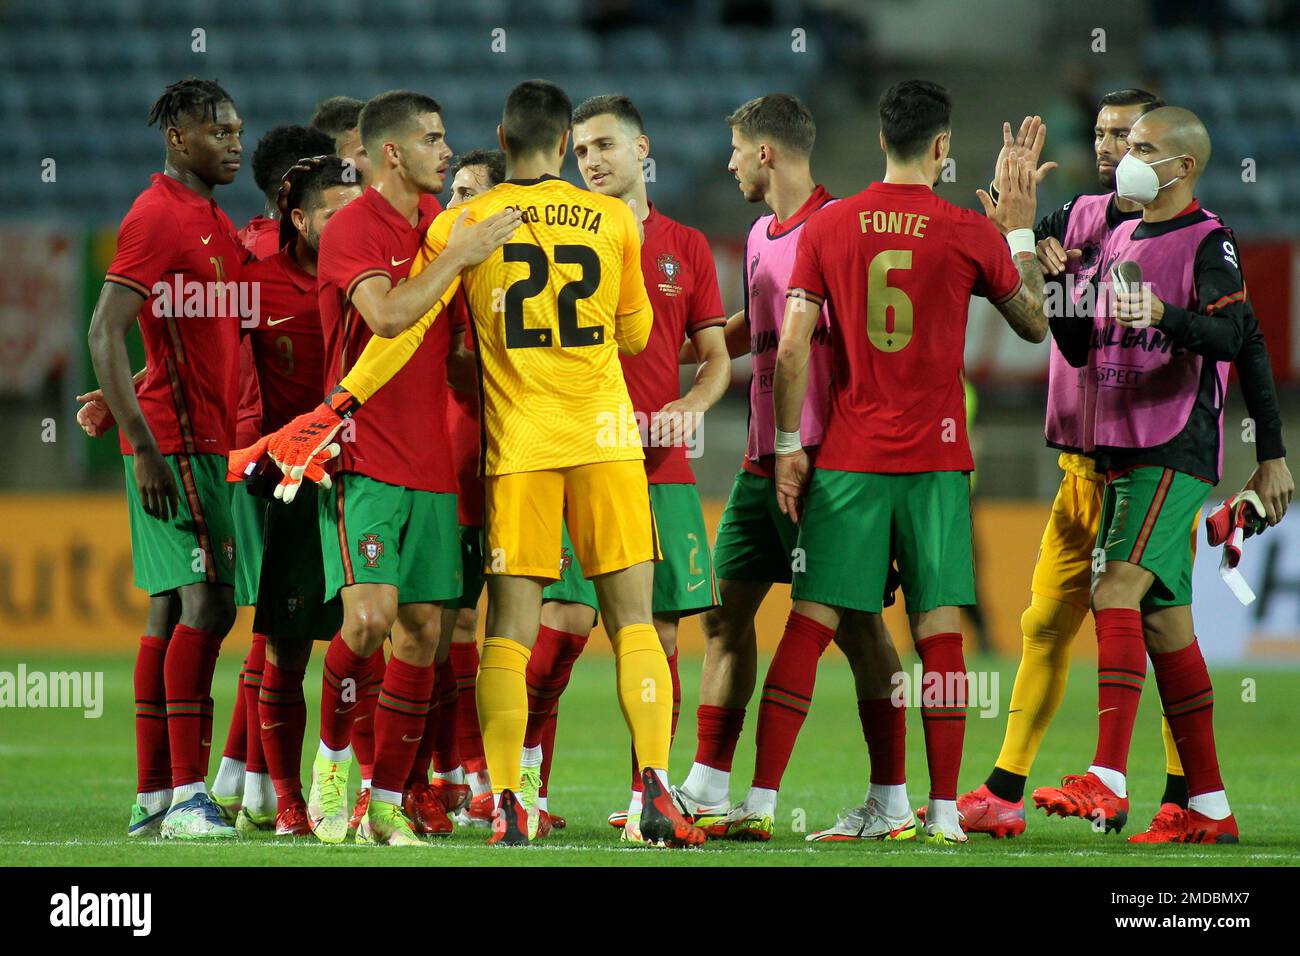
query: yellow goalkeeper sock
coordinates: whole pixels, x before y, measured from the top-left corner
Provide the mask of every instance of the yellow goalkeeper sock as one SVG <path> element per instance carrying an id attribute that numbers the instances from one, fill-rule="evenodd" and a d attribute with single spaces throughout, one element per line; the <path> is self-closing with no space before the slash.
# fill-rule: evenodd
<path id="1" fill-rule="evenodd" d="M 520 762 L 528 715 L 528 705 L 525 671 L 532 652 L 525 646 L 508 638 L 488 637 L 484 643 L 477 680 L 476 699 L 485 758 L 494 793 L 509 789 L 517 793 L 520 785 Z"/>
<path id="2" fill-rule="evenodd" d="M 1009 704 L 1007 725 L 1002 746 L 995 767 L 1019 776 L 1027 777 L 1042 740 L 1063 698 L 1068 677 L 1070 645 L 1087 612 L 1084 608 L 1033 593 L 1031 604 L 1022 617 L 1023 649 Z"/>
<path id="3" fill-rule="evenodd" d="M 613 635 L 612 642 L 615 655 L 618 698 L 631 734 L 640 769 L 667 770 L 670 749 L 673 699 L 671 675 L 664 650 L 653 625 L 646 623 L 626 626 Z"/>
<path id="4" fill-rule="evenodd" d="M 1185 776 L 1178 750 L 1168 720 L 1162 716 L 1162 732 L 1165 750 L 1167 774 L 1173 776 Z"/>

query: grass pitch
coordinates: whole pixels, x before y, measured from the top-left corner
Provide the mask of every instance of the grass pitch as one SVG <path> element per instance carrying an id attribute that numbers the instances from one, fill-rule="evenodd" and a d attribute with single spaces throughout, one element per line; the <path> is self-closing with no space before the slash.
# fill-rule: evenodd
<path id="1" fill-rule="evenodd" d="M 1262 668 L 1214 670 L 1219 756 L 1244 842 L 1234 847 L 1130 847 L 1123 838 L 1145 827 L 1163 789 L 1164 767 L 1154 680 L 1144 694 L 1130 762 L 1131 817 L 1123 836 L 1097 834 L 1082 820 L 1049 818 L 1031 809 L 1027 834 L 1007 841 L 976 835 L 965 848 L 934 847 L 917 844 L 807 844 L 805 833 L 832 824 L 838 811 L 861 802 L 867 779 L 867 761 L 847 665 L 833 650 L 822 663 L 814 704 L 784 782 L 773 841 L 764 845 L 711 842 L 701 851 L 661 851 L 621 846 L 605 816 L 627 803 L 629 740 L 615 699 L 612 657 L 590 655 L 579 661 L 562 703 L 549 806 L 568 819 L 568 828 L 536 846 L 517 850 L 487 848 L 485 830 L 464 830 L 423 849 L 323 846 L 312 840 L 253 839 L 229 844 L 199 846 L 127 839 L 124 835 L 134 788 L 132 656 L 0 655 L 0 671 L 97 671 L 104 672 L 104 715 L 87 720 L 79 710 L 5 709 L 0 718 L 0 865 L 152 866 L 521 866 L 923 866 L 976 865 L 1129 866 L 1294 865 L 1300 858 L 1300 830 L 1294 814 L 1295 781 L 1300 775 L 1300 671 Z M 1068 692 L 1035 766 L 1031 788 L 1087 768 L 1095 742 L 1095 671 L 1086 665 L 1073 671 Z M 969 716 L 960 787 L 974 787 L 987 775 L 1001 742 L 1015 661 L 971 657 L 967 666 L 999 674 L 998 716 Z M 680 662 L 685 701 L 672 761 L 672 780 L 682 781 L 693 759 L 699 658 Z M 227 652 L 218 666 L 212 771 L 216 767 L 230 713 L 240 655 Z M 914 805 L 925 803 L 927 776 L 919 714 L 909 714 L 909 787 Z M 750 706 L 734 769 L 732 798 L 742 799 L 752 771 L 757 704 Z M 320 652 L 308 672 L 308 749 L 312 750 L 320 684 Z M 309 779 L 310 753 L 304 757 L 304 781 Z"/>

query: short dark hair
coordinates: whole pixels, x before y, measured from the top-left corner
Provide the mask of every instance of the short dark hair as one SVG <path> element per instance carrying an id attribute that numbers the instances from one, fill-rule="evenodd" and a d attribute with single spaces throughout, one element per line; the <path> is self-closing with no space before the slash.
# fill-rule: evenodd
<path id="1" fill-rule="evenodd" d="M 353 186 L 358 184 L 354 167 L 338 157 L 330 154 L 313 163 L 293 166 L 283 175 L 283 181 L 290 183 L 279 226 L 279 245 L 283 247 L 292 241 L 297 231 L 288 212 L 298 207 L 311 213 L 323 203 L 323 194 L 327 189 L 338 186 Z M 277 180 L 277 192 L 281 180 Z"/>
<path id="2" fill-rule="evenodd" d="M 879 103 L 881 129 L 887 151 L 896 158 L 904 160 L 914 159 L 924 151 L 936 135 L 951 128 L 952 101 L 949 92 L 941 85 L 925 80 L 908 80 L 893 85 L 882 94 Z"/>
<path id="3" fill-rule="evenodd" d="M 505 178 L 505 154 L 500 150 L 491 150 L 480 148 L 470 151 L 456 158 L 452 170 L 453 177 L 462 169 L 472 166 L 483 166 L 487 171 L 488 179 L 491 185 L 495 186 L 503 182 Z"/>
<path id="4" fill-rule="evenodd" d="M 362 100 L 342 95 L 328 98 L 318 103 L 309 125 L 332 137 L 338 137 L 357 127 L 361 110 L 365 104 Z"/>
<path id="5" fill-rule="evenodd" d="M 408 90 L 394 90 L 379 94 L 367 101 L 360 112 L 358 122 L 361 139 L 368 152 L 375 153 L 381 141 L 385 138 L 404 131 L 423 113 L 441 113 L 441 106 L 436 100 L 425 94 Z"/>
<path id="6" fill-rule="evenodd" d="M 1098 111 L 1109 106 L 1143 106 L 1143 113 L 1165 106 L 1165 101 L 1154 93 L 1138 88 L 1125 88 L 1107 93 L 1100 98 L 1098 105 Z"/>
<path id="7" fill-rule="evenodd" d="M 805 155 L 811 155 L 816 137 L 816 127 L 810 110 L 795 95 L 775 93 L 755 98 L 741 105 L 725 119 L 729 126 L 740 131 L 747 138 L 753 140 L 769 139 Z"/>
<path id="8" fill-rule="evenodd" d="M 285 173 L 299 159 L 307 157 L 332 154 L 335 148 L 333 138 L 321 130 L 302 125 L 281 125 L 271 129 L 260 138 L 253 153 L 252 164 L 254 179 L 257 186 L 270 200 L 274 201 L 278 193 L 281 180 Z"/>
<path id="9" fill-rule="evenodd" d="M 502 123 L 506 151 L 513 156 L 523 156 L 553 147 L 571 126 L 572 105 L 568 96 L 558 85 L 545 80 L 535 79 L 519 83 L 509 93 L 503 110 Z"/>
<path id="10" fill-rule="evenodd" d="M 157 125 L 163 130 L 176 125 L 184 119 L 194 120 L 208 118 L 215 122 L 217 106 L 227 102 L 233 104 L 233 98 L 215 81 L 190 76 L 169 85 L 152 105 L 148 121 L 149 126 Z"/>
<path id="11" fill-rule="evenodd" d="M 610 115 L 631 125 L 639 135 L 644 133 L 644 125 L 640 112 L 628 97 L 622 94 L 607 94 L 592 97 L 581 103 L 574 111 L 572 117 L 572 125 L 577 125 L 600 115 Z"/>

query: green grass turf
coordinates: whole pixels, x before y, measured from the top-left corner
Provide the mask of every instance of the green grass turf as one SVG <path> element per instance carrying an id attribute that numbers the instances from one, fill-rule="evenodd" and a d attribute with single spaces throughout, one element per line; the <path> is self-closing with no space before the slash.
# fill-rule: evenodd
<path id="1" fill-rule="evenodd" d="M 767 845 L 714 843 L 699 851 L 658 851 L 622 846 L 604 818 L 627 803 L 628 740 L 614 695 L 612 658 L 592 655 L 579 662 L 562 703 L 550 803 L 570 825 L 537 847 L 515 850 L 487 848 L 485 830 L 462 831 L 427 848 L 326 847 L 312 840 L 282 841 L 269 838 L 203 846 L 130 840 L 124 834 L 134 790 L 132 658 L 0 654 L 0 671 L 15 671 L 20 660 L 31 670 L 103 670 L 106 701 L 102 718 L 86 720 L 79 711 L 21 709 L 0 711 L 0 865 L 307 865 L 640 865 L 644 866 L 825 865 L 941 866 L 946 865 L 1285 865 L 1297 862 L 1300 832 L 1294 820 L 1294 782 L 1300 774 L 1300 722 L 1293 702 L 1300 698 L 1300 671 L 1262 668 L 1215 670 L 1216 722 L 1221 763 L 1244 840 L 1239 847 L 1130 847 L 1121 836 L 1095 834 L 1083 820 L 1048 818 L 1031 809 L 1028 833 L 1011 841 L 975 836 L 967 847 L 804 843 L 804 832 L 832 824 L 837 811 L 862 801 L 867 767 L 849 671 L 835 651 L 822 664 L 814 705 L 785 778 L 773 841 Z M 1095 729 L 1095 671 L 1079 667 L 1036 764 L 1030 787 L 1054 782 L 1065 772 L 1083 772 L 1093 752 Z M 1144 828 L 1162 792 L 1164 771 L 1154 680 L 1150 680 L 1139 716 L 1130 764 L 1133 807 L 1126 835 Z M 982 782 L 1000 746 L 1005 718 L 972 715 L 967 726 L 962 790 Z M 693 757 L 698 658 L 681 662 L 685 701 L 671 767 L 674 782 L 683 779 Z M 216 681 L 217 717 L 212 772 L 223 744 L 239 661 L 232 653 L 221 658 Z M 919 715 L 909 714 L 908 752 L 913 804 L 925 802 L 927 777 Z M 734 767 L 732 799 L 742 799 L 752 771 L 757 706 L 751 706 Z M 998 672 L 1003 712 L 1014 675 L 1013 661 L 972 658 L 967 666 Z M 308 674 L 309 742 L 313 741 L 320 682 L 320 649 Z M 1243 702 L 1242 683 L 1254 679 L 1256 701 Z"/>

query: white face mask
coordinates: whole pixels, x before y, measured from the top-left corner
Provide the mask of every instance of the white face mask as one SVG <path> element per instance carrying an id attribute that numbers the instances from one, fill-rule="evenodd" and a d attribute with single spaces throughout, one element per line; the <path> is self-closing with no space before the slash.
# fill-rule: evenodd
<path id="1" fill-rule="evenodd" d="M 1161 184 L 1158 176 L 1153 167 L 1171 161 L 1182 158 L 1185 154 L 1160 160 L 1150 164 L 1137 159 L 1130 151 L 1121 160 L 1115 169 L 1116 189 L 1117 195 L 1121 198 L 1144 205 L 1152 201 L 1160 190 L 1178 181 L 1177 177 L 1167 183 Z"/>

